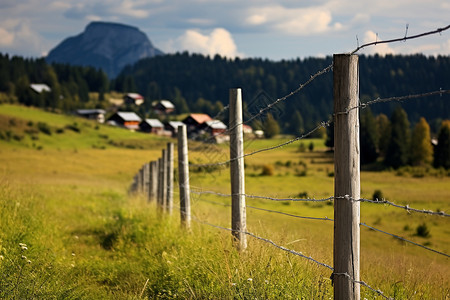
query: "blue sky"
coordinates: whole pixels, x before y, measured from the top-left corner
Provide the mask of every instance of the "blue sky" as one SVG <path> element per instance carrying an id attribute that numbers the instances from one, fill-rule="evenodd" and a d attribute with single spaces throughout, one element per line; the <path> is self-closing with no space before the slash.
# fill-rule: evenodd
<path id="1" fill-rule="evenodd" d="M 0 0 L 0 52 L 29 57 L 40 57 L 45 55 L 65 38 L 80 34 L 91 21 L 109 21 L 135 26 L 148 35 L 153 44 L 166 53 L 186 51 L 211 55 L 218 54 L 229 57 L 257 57 L 275 60 L 323 56 L 352 51 L 360 43 L 403 37 L 408 23 L 408 36 L 441 28 L 450 24 L 450 0 L 379 0 L 375 1 L 333 0 L 298 1 L 234 0 L 102 0 Z M 360 51 L 364 54 L 385 53 L 401 54 L 422 53 L 426 55 L 450 55 L 450 30 L 440 34 L 399 43 L 379 45 Z"/>

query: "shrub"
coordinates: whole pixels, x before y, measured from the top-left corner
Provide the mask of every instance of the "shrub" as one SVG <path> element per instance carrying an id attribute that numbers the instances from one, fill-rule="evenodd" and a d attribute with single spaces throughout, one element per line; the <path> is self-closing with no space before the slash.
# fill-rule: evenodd
<path id="1" fill-rule="evenodd" d="M 373 194 L 372 199 L 375 201 L 380 201 L 385 198 L 384 197 L 384 196 L 381 190 L 375 190 Z"/>
<path id="2" fill-rule="evenodd" d="M 426 224 L 427 223 L 424 223 L 420 225 L 416 228 L 416 234 L 417 236 L 427 238 L 431 237 L 430 232 Z"/>
<path id="3" fill-rule="evenodd" d="M 311 142 L 308 147 L 309 151 L 312 152 L 313 152 L 314 148 L 314 144 L 315 143 Z"/>
<path id="4" fill-rule="evenodd" d="M 37 125 L 39 131 L 45 134 L 49 135 L 53 134 L 51 132 L 50 126 L 46 123 L 42 122 L 38 122 Z"/>
<path id="5" fill-rule="evenodd" d="M 263 165 L 263 167 L 261 175 L 264 176 L 273 176 L 274 174 L 274 169 L 273 165 L 268 164 L 264 164 L 266 165 Z"/>
<path id="6" fill-rule="evenodd" d="M 66 125 L 65 128 L 69 130 L 71 130 L 75 132 L 80 133 L 81 129 L 79 128 L 77 123 L 75 122 L 76 123 Z"/>
<path id="7" fill-rule="evenodd" d="M 306 147 L 304 143 L 300 143 L 298 148 L 298 152 L 305 152 L 306 151 Z"/>

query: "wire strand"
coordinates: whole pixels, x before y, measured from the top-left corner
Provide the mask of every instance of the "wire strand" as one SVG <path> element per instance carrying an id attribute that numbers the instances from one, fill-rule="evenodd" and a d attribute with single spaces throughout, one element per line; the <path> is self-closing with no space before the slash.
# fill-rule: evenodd
<path id="1" fill-rule="evenodd" d="M 382 41 L 369 42 L 358 47 L 349 54 L 354 54 L 358 52 L 360 50 L 366 47 L 375 45 L 380 44 L 390 43 L 399 42 L 422 37 L 429 35 L 440 33 L 449 29 L 450 25 L 448 25 L 448 26 L 431 31 L 411 36 L 407 37 L 406 34 L 403 38 L 399 38 Z"/>

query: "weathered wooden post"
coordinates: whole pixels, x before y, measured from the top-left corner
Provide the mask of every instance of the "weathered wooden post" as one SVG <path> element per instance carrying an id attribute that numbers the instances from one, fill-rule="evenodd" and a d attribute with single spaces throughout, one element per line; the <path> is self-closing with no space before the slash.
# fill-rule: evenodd
<path id="1" fill-rule="evenodd" d="M 333 83 L 334 95 L 334 137 L 335 159 L 334 243 L 334 272 L 333 276 L 334 290 L 334 299 L 360 299 L 360 285 L 354 281 L 360 281 L 360 202 L 353 200 L 360 198 L 360 160 L 359 137 L 359 109 L 349 109 L 359 105 L 359 85 L 358 56 L 346 54 L 334 55 L 333 69 L 334 77 Z"/>
<path id="2" fill-rule="evenodd" d="M 143 191 L 143 168 L 142 166 L 139 170 L 138 175 L 138 193 L 142 193 Z"/>
<path id="3" fill-rule="evenodd" d="M 167 160 L 167 149 L 162 149 L 162 166 L 161 183 L 161 201 L 162 199 L 161 205 L 164 210 L 167 210 Z"/>
<path id="4" fill-rule="evenodd" d="M 149 193 L 149 197 L 148 199 L 150 202 L 155 200 L 157 198 L 158 180 L 158 161 L 151 161 L 150 164 L 150 176 Z"/>
<path id="5" fill-rule="evenodd" d="M 150 173 L 150 167 L 149 163 L 145 163 L 143 166 L 143 194 L 148 197 L 149 191 L 149 184 L 150 176 L 149 171 Z"/>
<path id="6" fill-rule="evenodd" d="M 243 152 L 244 141 L 243 138 L 243 122 L 242 99 L 242 93 L 240 88 L 230 89 L 229 95 L 230 123 L 230 161 L 231 159 L 230 168 L 231 189 L 232 199 L 232 234 L 237 243 L 236 244 L 239 250 L 246 250 L 247 244 L 246 233 L 246 215 L 245 192 L 245 176 Z"/>
<path id="7" fill-rule="evenodd" d="M 162 157 L 158 159 L 158 181 L 157 200 L 158 208 L 161 208 L 163 205 L 163 182 L 162 178 L 163 176 L 163 161 Z"/>
<path id="8" fill-rule="evenodd" d="M 191 215 L 190 208 L 190 201 L 189 170 L 188 151 L 187 132 L 186 125 L 178 126 L 178 167 L 180 199 L 180 211 L 181 225 L 187 228 L 190 228 Z"/>
<path id="9" fill-rule="evenodd" d="M 174 143 L 168 143 L 167 146 L 167 193 L 166 210 L 171 214 L 173 210 L 173 193 L 174 171 Z"/>

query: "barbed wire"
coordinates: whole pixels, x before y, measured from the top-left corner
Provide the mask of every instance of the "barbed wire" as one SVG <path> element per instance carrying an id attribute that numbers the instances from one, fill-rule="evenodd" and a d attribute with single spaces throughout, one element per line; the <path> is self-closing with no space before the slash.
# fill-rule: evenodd
<path id="1" fill-rule="evenodd" d="M 423 33 L 407 37 L 407 32 L 406 32 L 404 37 L 382 41 L 380 41 L 370 42 L 357 47 L 357 48 L 350 53 L 350 54 L 354 54 L 358 52 L 360 50 L 366 47 L 375 45 L 380 44 L 390 43 L 399 42 L 422 37 L 429 35 L 440 33 L 449 29 L 450 25 L 447 26 L 443 28 L 439 28 L 435 30 Z"/>
<path id="2" fill-rule="evenodd" d="M 360 226 L 364 226 L 371 229 L 391 236 L 404 241 L 423 248 L 430 251 L 434 252 L 447 257 L 450 257 L 450 255 L 444 253 L 425 246 L 419 244 L 399 236 L 391 233 L 386 232 L 368 225 L 365 223 L 360 223 Z M 279 211 L 267 209 L 262 208 L 253 206 L 246 205 L 247 208 L 273 213 L 284 215 L 291 217 L 305 219 L 317 220 L 332 221 L 334 222 L 334 220 L 327 217 L 322 218 L 318 217 L 308 217 L 296 215 Z M 197 199 L 204 202 L 224 206 L 229 207 L 232 205 L 203 199 Z M 208 191 L 207 193 L 196 192 L 196 194 L 220 194 L 220 196 L 232 196 L 226 194 L 216 193 Z M 367 200 L 366 198 L 361 200 Z"/>
<path id="3" fill-rule="evenodd" d="M 408 95 L 404 96 L 397 96 L 385 98 L 379 98 L 379 97 L 373 100 L 367 102 L 361 103 L 358 105 L 347 109 L 345 110 L 347 111 L 335 113 L 338 114 L 347 114 L 352 110 L 360 108 L 363 109 L 371 105 L 378 103 L 395 101 L 399 101 L 399 102 L 407 100 L 438 95 L 442 96 L 444 94 L 450 94 L 450 90 L 444 90 L 440 89 L 440 90 L 429 92 L 417 94 Z"/>
<path id="4" fill-rule="evenodd" d="M 370 229 L 393 237 L 412 244 L 414 245 L 436 253 L 447 257 L 450 257 L 450 255 L 447 254 L 433 249 L 417 243 L 409 240 L 397 235 L 389 233 L 379 229 L 375 228 L 364 223 L 360 223 L 361 226 L 364 226 Z"/>
<path id="5" fill-rule="evenodd" d="M 257 154 L 262 152 L 269 151 L 284 147 L 285 146 L 305 138 L 309 136 L 321 128 L 325 128 L 329 126 L 330 125 L 332 121 L 330 120 L 328 121 L 323 121 L 313 129 L 310 131 L 295 138 L 282 143 L 275 146 L 259 149 L 254 151 L 235 158 L 220 162 L 205 164 L 190 164 L 190 166 L 195 167 L 206 167 L 219 166 L 226 165 L 234 161 Z"/>
<path id="6" fill-rule="evenodd" d="M 222 132 L 216 134 L 205 140 L 207 141 L 221 135 L 225 135 L 228 134 L 237 127 L 241 125 L 247 124 L 267 111 L 271 109 L 279 103 L 298 93 L 304 88 L 312 82 L 318 77 L 328 72 L 333 69 L 333 64 L 330 65 L 310 76 L 308 80 L 302 84 L 300 84 L 297 88 L 286 95 L 282 97 L 277 99 L 271 103 L 270 103 L 265 107 L 260 109 L 259 112 L 252 116 L 247 120 L 237 124 L 230 128 Z M 228 104 L 219 114 L 223 113 L 224 110 L 229 108 Z"/>
<path id="7" fill-rule="evenodd" d="M 354 283 L 362 285 L 372 291 L 378 294 L 385 299 L 392 299 L 392 298 L 385 296 L 383 292 L 381 290 L 377 290 L 373 288 L 363 281 L 359 281 L 355 280 L 347 273 L 335 273 L 333 272 L 331 276 L 332 281 L 335 275 L 340 276 L 344 276 Z"/>
<path id="8" fill-rule="evenodd" d="M 450 215 L 446 213 L 443 211 L 434 211 L 430 210 L 420 209 L 413 208 L 408 205 L 402 205 L 394 204 L 396 203 L 383 199 L 379 200 L 363 199 L 365 198 L 356 199 L 352 198 L 347 195 L 346 196 L 334 197 L 336 199 L 347 199 L 353 201 L 370 203 L 379 204 L 385 204 L 398 208 L 404 209 L 409 212 L 424 213 L 422 214 L 436 215 L 446 217 L 450 217 Z"/>
<path id="9" fill-rule="evenodd" d="M 417 243 L 402 237 L 373 227 L 363 222 L 358 225 L 364 226 L 372 230 L 377 231 L 401 240 L 414 245 L 444 256 L 450 257 L 450 255 L 423 245 Z M 266 209 L 258 207 L 250 206 L 247 205 L 246 207 L 249 208 L 262 211 L 284 215 L 291 217 L 304 219 L 317 220 L 330 221 L 334 222 L 334 220 L 327 217 L 322 218 L 318 217 L 309 217 L 301 216 L 274 210 Z M 212 204 L 219 205 L 229 207 L 232 205 L 203 199 L 197 199 L 200 201 Z"/>
<path id="10" fill-rule="evenodd" d="M 246 205 L 246 208 L 268 212 L 273 213 L 279 214 L 291 217 L 303 219 L 318 220 L 330 221 L 334 221 L 334 220 L 327 217 L 315 217 L 301 216 L 289 213 L 273 210 L 258 207 Z M 227 207 L 229 207 L 232 205 L 223 203 L 202 199 L 198 198 L 198 200 L 204 202 L 212 204 L 219 205 Z"/>
<path id="11" fill-rule="evenodd" d="M 262 241 L 266 243 L 270 244 L 274 247 L 289 253 L 311 261 L 320 266 L 327 268 L 332 271 L 331 280 L 336 275 L 341 276 L 345 276 L 354 283 L 359 284 L 378 294 L 386 299 L 392 299 L 384 295 L 384 293 L 380 290 L 375 289 L 363 281 L 358 281 L 353 279 L 349 274 L 345 273 L 334 273 L 334 268 L 327 264 L 319 261 L 315 259 L 310 256 L 304 255 L 304 254 L 277 244 L 269 239 L 258 236 L 250 232 L 246 231 L 234 230 L 230 228 L 225 227 L 209 223 L 205 221 L 200 220 L 194 216 L 192 216 L 192 220 L 205 225 L 219 229 L 228 231 L 232 232 L 241 233 Z"/>
<path id="12" fill-rule="evenodd" d="M 292 254 L 309 260 L 317 264 L 325 267 L 333 271 L 333 267 L 312 258 L 312 257 L 304 255 L 303 253 L 281 246 L 270 240 L 266 238 L 261 237 L 247 231 L 234 230 L 234 229 L 229 228 L 209 223 L 205 221 L 203 221 L 194 216 L 193 215 L 192 219 L 199 223 L 210 226 L 215 228 L 224 230 L 237 233 L 241 233 L 252 237 L 259 240 L 263 241 L 272 245 L 275 247 Z"/>

